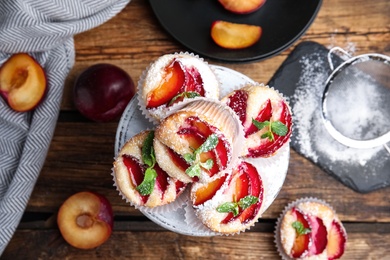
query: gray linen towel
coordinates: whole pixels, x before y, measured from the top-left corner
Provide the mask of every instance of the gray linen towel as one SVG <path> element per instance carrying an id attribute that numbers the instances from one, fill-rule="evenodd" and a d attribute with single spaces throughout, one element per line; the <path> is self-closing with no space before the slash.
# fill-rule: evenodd
<path id="1" fill-rule="evenodd" d="M 64 81 L 74 63 L 75 58 L 73 36 L 79 33 L 100 25 L 121 11 L 130 0 L 0 0 L 0 65 L 4 63 L 13 53 L 26 52 L 35 58 L 45 70 L 48 82 L 48 91 L 44 100 L 34 111 L 22 113 L 15 112 L 9 108 L 4 100 L 0 97 L 0 256 L 4 250 L 16 229 L 19 223 L 45 160 L 49 145 L 55 128 L 60 106 Z"/>

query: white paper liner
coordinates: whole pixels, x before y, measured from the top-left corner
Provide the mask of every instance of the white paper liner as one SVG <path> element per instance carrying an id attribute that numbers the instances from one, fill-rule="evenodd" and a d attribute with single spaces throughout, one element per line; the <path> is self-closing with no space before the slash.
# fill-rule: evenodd
<path id="1" fill-rule="evenodd" d="M 181 103 L 181 102 L 176 103 L 169 107 L 161 107 L 154 109 L 149 109 L 151 110 L 146 109 L 146 104 L 142 94 L 143 92 L 143 88 L 146 78 L 148 72 L 152 66 L 157 60 L 155 60 L 147 66 L 147 68 L 142 72 L 139 81 L 138 79 L 137 92 L 137 98 L 139 107 L 142 113 L 145 117 L 147 119 L 154 124 L 158 124 L 160 121 L 166 117 L 169 110 L 173 108 L 177 105 Z M 170 55 L 188 55 L 199 60 L 205 65 L 209 67 L 211 71 L 214 75 L 218 84 L 218 89 L 216 89 L 216 95 L 213 99 L 212 94 L 206 95 L 207 98 L 218 100 L 220 96 L 219 91 L 220 93 L 221 87 L 221 81 L 218 75 L 214 72 L 214 67 L 209 65 L 204 59 L 193 53 L 185 52 L 176 52 Z"/>
<path id="2" fill-rule="evenodd" d="M 195 233 L 203 233 L 208 236 L 223 235 L 222 233 L 215 232 L 211 230 L 206 226 L 203 224 L 201 220 L 197 217 L 191 201 L 189 200 L 184 209 L 185 209 L 185 221 L 187 225 L 191 226 L 191 227 Z"/>
<path id="3" fill-rule="evenodd" d="M 280 231 L 281 225 L 283 218 L 288 211 L 302 203 L 309 202 L 314 202 L 327 206 L 334 214 L 334 219 L 335 219 L 340 222 L 341 226 L 342 224 L 340 220 L 339 220 L 337 215 L 336 212 L 331 205 L 324 201 L 320 199 L 312 197 L 304 197 L 291 202 L 286 206 L 282 212 L 277 220 L 275 227 L 274 234 L 274 242 L 276 246 L 277 250 L 279 254 L 283 260 L 294 260 L 294 258 L 291 258 L 284 250 L 282 244 L 280 235 Z M 326 253 L 325 255 L 325 259 L 327 259 Z M 345 231 L 344 227 L 342 226 L 343 230 Z M 326 247 L 324 251 L 326 252 Z M 345 234 L 346 236 L 346 231 Z M 310 248 L 310 243 L 309 246 Z"/>

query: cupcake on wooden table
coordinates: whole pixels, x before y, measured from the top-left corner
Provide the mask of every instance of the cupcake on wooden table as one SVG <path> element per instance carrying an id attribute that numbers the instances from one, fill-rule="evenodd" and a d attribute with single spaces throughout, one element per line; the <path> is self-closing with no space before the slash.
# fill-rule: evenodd
<path id="1" fill-rule="evenodd" d="M 321 200 L 310 198 L 305 198 L 294 202 L 288 205 L 285 210 L 281 215 L 277 223 L 275 234 L 277 247 L 283 259 L 339 259 L 343 254 L 346 246 L 347 234 L 341 222 L 332 208 L 327 204 Z"/>
<path id="2" fill-rule="evenodd" d="M 149 118 L 158 122 L 165 117 L 168 109 L 179 102 L 189 98 L 204 97 L 218 100 L 219 96 L 219 89 L 220 85 L 218 80 L 211 67 L 201 58 L 192 54 L 186 53 L 178 53 L 176 54 L 167 54 L 160 57 L 151 64 L 146 70 L 142 76 L 138 84 L 139 96 L 139 104 Z"/>

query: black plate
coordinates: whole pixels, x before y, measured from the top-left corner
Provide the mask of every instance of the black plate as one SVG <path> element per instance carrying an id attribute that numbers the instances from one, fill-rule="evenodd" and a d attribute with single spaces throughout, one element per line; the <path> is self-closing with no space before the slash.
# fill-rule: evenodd
<path id="1" fill-rule="evenodd" d="M 265 59 L 281 52 L 290 46 L 303 35 L 313 21 L 321 6 L 322 0 L 266 0 L 266 3 L 258 10 L 251 14 L 234 14 L 224 9 L 217 0 L 149 0 L 152 8 L 155 14 L 162 25 L 173 37 L 187 48 L 201 56 L 227 62 L 247 62 Z M 237 50 L 230 50 L 220 47 L 214 43 L 210 36 L 210 28 L 213 21 L 222 20 L 231 22 L 258 25 L 262 27 L 263 33 L 259 41 L 254 45 L 248 48 Z"/>

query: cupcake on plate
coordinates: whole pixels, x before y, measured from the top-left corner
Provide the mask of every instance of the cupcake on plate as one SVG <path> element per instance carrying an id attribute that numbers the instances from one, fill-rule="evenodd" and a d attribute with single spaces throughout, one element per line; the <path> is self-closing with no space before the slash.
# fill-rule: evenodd
<path id="1" fill-rule="evenodd" d="M 138 207 L 142 206 L 152 208 L 168 204 L 174 201 L 186 189 L 186 184 L 178 180 L 167 175 L 167 173 L 161 169 L 156 161 L 153 147 L 154 131 L 144 131 L 136 135 L 126 142 L 119 152 L 113 164 L 113 170 L 114 182 L 121 195 L 131 204 Z"/>
<path id="2" fill-rule="evenodd" d="M 217 101 L 203 100 L 191 100 L 178 111 L 170 115 L 161 122 L 156 128 L 154 146 L 157 161 L 163 170 L 173 177 L 183 182 L 187 183 L 196 181 L 207 182 L 220 176 L 223 171 L 231 167 L 238 159 L 238 155 L 241 151 L 241 146 L 237 144 L 242 143 L 243 137 L 242 128 L 237 119 L 235 114 L 225 105 Z"/>
<path id="3" fill-rule="evenodd" d="M 288 205 L 278 220 L 275 233 L 276 243 L 279 252 L 284 259 L 339 259 L 343 254 L 346 246 L 347 234 L 341 222 L 332 208 L 327 204 L 320 200 L 312 198 L 305 198 L 294 202 Z"/>
<path id="4" fill-rule="evenodd" d="M 291 111 L 287 103 L 279 92 L 270 87 L 259 84 L 252 84 L 250 83 L 239 89 L 235 90 L 221 100 L 225 103 L 238 115 L 240 121 L 243 125 L 246 139 L 245 144 L 246 148 L 243 156 L 256 158 L 259 157 L 268 157 L 274 155 L 283 145 L 289 141 L 292 130 L 292 120 Z"/>
<path id="5" fill-rule="evenodd" d="M 145 115 L 154 120 L 159 121 L 165 117 L 167 110 L 179 102 L 189 98 L 204 97 L 214 99 L 219 99 L 219 82 L 211 67 L 201 58 L 192 54 L 186 53 L 177 53 L 175 54 L 167 54 L 160 57 L 148 67 L 142 76 L 138 84 L 139 95 L 138 97 L 141 108 L 144 109 Z"/>
<path id="6" fill-rule="evenodd" d="M 201 220 L 203 224 L 213 231 L 225 234 L 232 234 L 239 233 L 248 229 L 256 223 L 261 216 L 262 210 L 264 191 L 262 180 L 257 168 L 249 162 L 242 161 L 230 171 L 227 172 L 219 178 L 207 183 L 202 183 L 198 182 L 191 185 L 191 201 L 197 217 Z"/>

